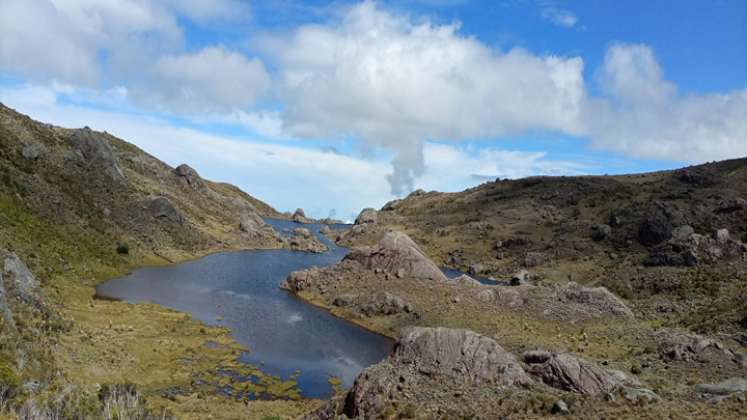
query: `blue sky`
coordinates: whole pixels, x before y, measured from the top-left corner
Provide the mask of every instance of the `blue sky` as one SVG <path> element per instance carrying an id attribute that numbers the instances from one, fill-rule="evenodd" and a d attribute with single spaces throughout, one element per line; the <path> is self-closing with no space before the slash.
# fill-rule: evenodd
<path id="1" fill-rule="evenodd" d="M 537 0 L 473 1 L 465 0 L 353 1 L 129 0 L 0 0 L 0 101 L 38 119 L 69 127 L 88 125 L 121 136 L 172 165 L 188 162 L 208 178 L 232 182 L 283 211 L 302 206 L 314 217 L 333 215 L 348 220 L 363 207 L 376 207 L 415 188 L 457 191 L 495 177 L 517 177 L 542 174 L 597 174 L 648 171 L 747 155 L 747 7 L 743 1 L 559 1 Z"/>

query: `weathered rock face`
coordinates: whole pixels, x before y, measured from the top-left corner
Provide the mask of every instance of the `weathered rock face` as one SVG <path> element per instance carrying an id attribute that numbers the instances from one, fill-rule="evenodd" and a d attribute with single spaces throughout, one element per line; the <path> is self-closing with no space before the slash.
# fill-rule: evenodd
<path id="1" fill-rule="evenodd" d="M 623 385 L 626 379 L 625 375 L 620 372 L 603 369 L 594 363 L 584 359 L 568 354 L 555 354 L 539 351 L 534 351 L 523 354 L 524 362 L 529 365 L 529 373 L 537 377 L 546 384 L 553 387 L 582 394 L 595 395 L 610 392 Z"/>
<path id="2" fill-rule="evenodd" d="M 293 214 L 291 219 L 295 222 L 300 223 L 311 223 L 312 221 L 306 217 L 304 210 L 302 208 L 298 208 Z"/>
<path id="3" fill-rule="evenodd" d="M 344 259 L 358 262 L 364 267 L 371 270 L 378 269 L 401 278 L 408 277 L 445 281 L 446 277 L 441 271 L 420 249 L 407 235 L 399 232 L 388 232 L 375 247 L 357 249 L 348 254 Z"/>
<path id="4" fill-rule="evenodd" d="M 721 382 L 713 384 L 699 384 L 694 387 L 696 391 L 706 394 L 723 396 L 738 393 L 743 393 L 747 392 L 747 379 L 741 378 L 730 378 Z"/>
<path id="5" fill-rule="evenodd" d="M 372 223 L 376 223 L 378 219 L 378 214 L 376 210 L 372 208 L 367 208 L 362 210 L 356 219 L 354 224 L 358 225 Z"/>
<path id="6" fill-rule="evenodd" d="M 176 223 L 181 224 L 183 223 L 183 218 L 167 197 L 156 197 L 146 203 L 146 210 L 154 218 L 166 220 Z"/>
<path id="7" fill-rule="evenodd" d="M 256 213 L 250 212 L 242 215 L 240 221 L 239 225 L 239 229 L 243 232 L 247 233 L 251 233 L 256 232 L 267 226 L 264 222 L 262 218 Z"/>
<path id="8" fill-rule="evenodd" d="M 622 300 L 603 287 L 591 288 L 579 285 L 573 281 L 566 284 L 549 286 L 541 285 L 520 284 L 513 287 L 495 287 L 482 285 L 475 287 L 473 292 L 478 300 L 494 304 L 502 308 L 518 309 L 522 308 L 536 314 L 550 318 L 574 321 L 589 319 L 612 317 L 633 318 L 633 313 Z"/>
<path id="9" fill-rule="evenodd" d="M 114 181 L 118 183 L 126 183 L 126 178 L 118 164 L 113 151 L 110 145 L 103 135 L 86 128 L 73 131 L 71 139 L 75 148 L 89 165 L 100 165 L 107 175 Z"/>
<path id="10" fill-rule="evenodd" d="M 604 287 L 599 287 L 591 288 L 582 286 L 574 282 L 570 282 L 561 286 L 557 286 L 555 290 L 556 295 L 559 302 L 575 305 L 583 305 L 585 310 L 591 312 L 599 314 L 609 314 L 621 317 L 633 317 L 633 313 L 620 298 L 616 296 Z"/>
<path id="11" fill-rule="evenodd" d="M 377 418 L 391 400 L 406 399 L 413 394 L 423 393 L 420 399 L 433 389 L 443 387 L 446 393 L 450 387 L 452 393 L 458 389 L 462 392 L 478 392 L 489 387 L 523 387 L 529 385 L 532 381 L 512 354 L 506 351 L 494 340 L 467 330 L 436 328 L 409 327 L 403 330 L 392 354 L 388 359 L 363 371 L 357 378 L 342 407 L 330 404 L 308 418 L 334 418 L 341 413 L 350 418 Z M 441 404 L 449 404 L 445 401 L 434 401 Z"/>
<path id="12" fill-rule="evenodd" d="M 720 343 L 714 340 L 693 333 L 667 329 L 661 329 L 652 333 L 652 337 L 659 343 L 659 354 L 662 359 L 666 361 L 691 362 L 696 360 L 701 363 L 711 362 L 714 363 L 726 364 L 733 360 L 734 354 Z"/>
<path id="13" fill-rule="evenodd" d="M 43 155 L 44 151 L 44 147 L 40 144 L 36 143 L 32 143 L 25 146 L 22 150 L 22 156 L 26 159 L 33 161 L 37 160 Z"/>
<path id="14" fill-rule="evenodd" d="M 652 249 L 649 256 L 643 263 L 648 266 L 694 266 L 702 264 L 712 264 L 722 261 L 740 259 L 747 251 L 747 244 L 732 238 L 727 229 L 720 229 L 714 232 L 712 236 L 706 236 L 695 233 L 690 226 L 682 226 L 675 229 L 670 240 Z"/>
<path id="15" fill-rule="evenodd" d="M 505 350 L 494 340 L 471 331 L 462 329 L 410 327 L 403 330 L 389 362 L 399 365 L 416 366 L 419 372 L 432 376 L 436 375 L 457 377 L 462 380 L 480 383 L 488 383 L 506 386 L 519 385 L 528 385 L 531 380 L 514 356 Z"/>
<path id="16" fill-rule="evenodd" d="M 302 251 L 318 253 L 326 252 L 329 248 L 321 242 L 306 228 L 295 228 L 293 231 L 293 235 L 289 238 L 288 243 L 291 249 L 297 251 Z"/>
<path id="17" fill-rule="evenodd" d="M 40 283 L 16 254 L 0 249 L 0 313 L 6 325 L 11 328 L 15 329 L 15 323 L 11 306 L 11 302 L 19 303 L 27 305 L 33 309 L 39 309 L 43 304 L 39 290 Z"/>
<path id="18" fill-rule="evenodd" d="M 747 209 L 747 200 L 740 198 L 736 198 L 734 199 L 724 200 L 720 202 L 717 212 L 722 213 L 730 213 L 735 212 L 741 210 Z"/>
<path id="19" fill-rule="evenodd" d="M 414 309 L 412 305 L 401 298 L 400 297 L 387 292 L 379 292 L 368 299 L 360 308 L 361 313 L 367 316 L 392 315 L 404 312 L 409 313 L 413 312 Z M 340 307 L 344 305 L 336 305 Z"/>
<path id="20" fill-rule="evenodd" d="M 184 183 L 193 188 L 200 188 L 203 184 L 202 179 L 199 175 L 195 169 L 186 164 L 182 164 L 174 169 L 175 174 L 182 179 Z"/>

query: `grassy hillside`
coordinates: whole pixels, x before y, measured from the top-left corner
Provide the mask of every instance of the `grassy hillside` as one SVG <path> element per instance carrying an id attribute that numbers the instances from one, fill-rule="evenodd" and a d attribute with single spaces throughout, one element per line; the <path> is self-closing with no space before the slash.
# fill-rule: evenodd
<path id="1" fill-rule="evenodd" d="M 186 165 L 174 169 L 123 140 L 87 128 L 67 129 L 37 122 L 0 104 L 0 286 L 0 306 L 7 307 L 11 315 L 0 322 L 0 416 L 32 418 L 101 418 L 116 408 L 129 413 L 121 418 L 146 418 L 171 413 L 183 418 L 204 418 L 207 412 L 218 412 L 230 419 L 248 413 L 245 404 L 216 394 L 219 368 L 238 368 L 233 361 L 240 350 L 224 329 L 207 327 L 191 320 L 187 315 L 152 305 L 135 305 L 93 299 L 95 284 L 139 266 L 170 263 L 225 249 L 274 248 L 285 246 L 272 229 L 262 223 L 260 217 L 279 215 L 272 207 L 228 184 L 207 181 Z M 256 402 L 249 417 L 260 417 L 278 412 L 298 413 L 314 402 Z M 14 256 L 32 271 L 34 290 L 27 296 L 19 292 L 16 273 L 7 269 Z M 295 386 L 257 372 L 259 390 L 284 396 Z"/>

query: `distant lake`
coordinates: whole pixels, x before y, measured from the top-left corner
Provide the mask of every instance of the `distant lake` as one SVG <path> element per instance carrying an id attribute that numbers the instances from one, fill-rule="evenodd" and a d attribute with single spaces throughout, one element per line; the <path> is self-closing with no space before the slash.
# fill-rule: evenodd
<path id="1" fill-rule="evenodd" d="M 385 358 L 392 348 L 392 340 L 366 330 L 306 303 L 278 287 L 291 271 L 317 266 L 321 267 L 339 262 L 348 250 L 338 247 L 318 233 L 322 225 L 316 224 L 301 225 L 287 221 L 269 219 L 265 221 L 282 234 L 296 227 L 307 227 L 331 249 L 322 254 L 282 250 L 261 250 L 218 253 L 196 260 L 166 267 L 151 267 L 139 269 L 124 277 L 108 281 L 96 288 L 99 296 L 127 301 L 132 303 L 151 302 L 188 313 L 207 324 L 228 327 L 236 341 L 248 348 L 249 352 L 241 355 L 238 359 L 258 367 L 265 373 L 287 378 L 299 369 L 298 385 L 304 396 L 312 398 L 328 398 L 332 391 L 328 381 L 330 376 L 339 377 L 344 387 L 349 387 L 362 369 Z"/>

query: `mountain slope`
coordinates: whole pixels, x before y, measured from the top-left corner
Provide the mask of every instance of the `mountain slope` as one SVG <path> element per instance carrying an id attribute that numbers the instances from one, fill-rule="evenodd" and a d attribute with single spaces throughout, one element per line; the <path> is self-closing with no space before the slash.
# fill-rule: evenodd
<path id="1" fill-rule="evenodd" d="M 147 304 L 137 305 L 93 299 L 95 284 L 139 266 L 175 262 L 222 250 L 288 247 L 286 243 L 261 218 L 279 216 L 275 209 L 231 185 L 205 180 L 186 164 L 173 168 L 119 138 L 86 128 L 68 129 L 37 122 L 0 104 L 0 314 L 0 418 L 6 415 L 28 418 L 108 418 L 115 409 L 128 414 L 121 418 L 160 418 L 171 413 L 181 418 L 204 418 L 207 412 L 220 412 L 228 419 L 246 411 L 245 405 L 217 394 L 217 371 L 233 365 L 240 348 L 225 329 L 208 327 L 179 312 Z M 253 416 L 300 412 L 314 402 L 257 402 Z M 285 390 L 293 387 L 257 371 L 261 382 Z M 200 394 L 199 404 L 189 397 L 179 401 L 163 397 L 176 388 L 188 396 Z M 217 344 L 205 348 L 205 341 Z"/>

